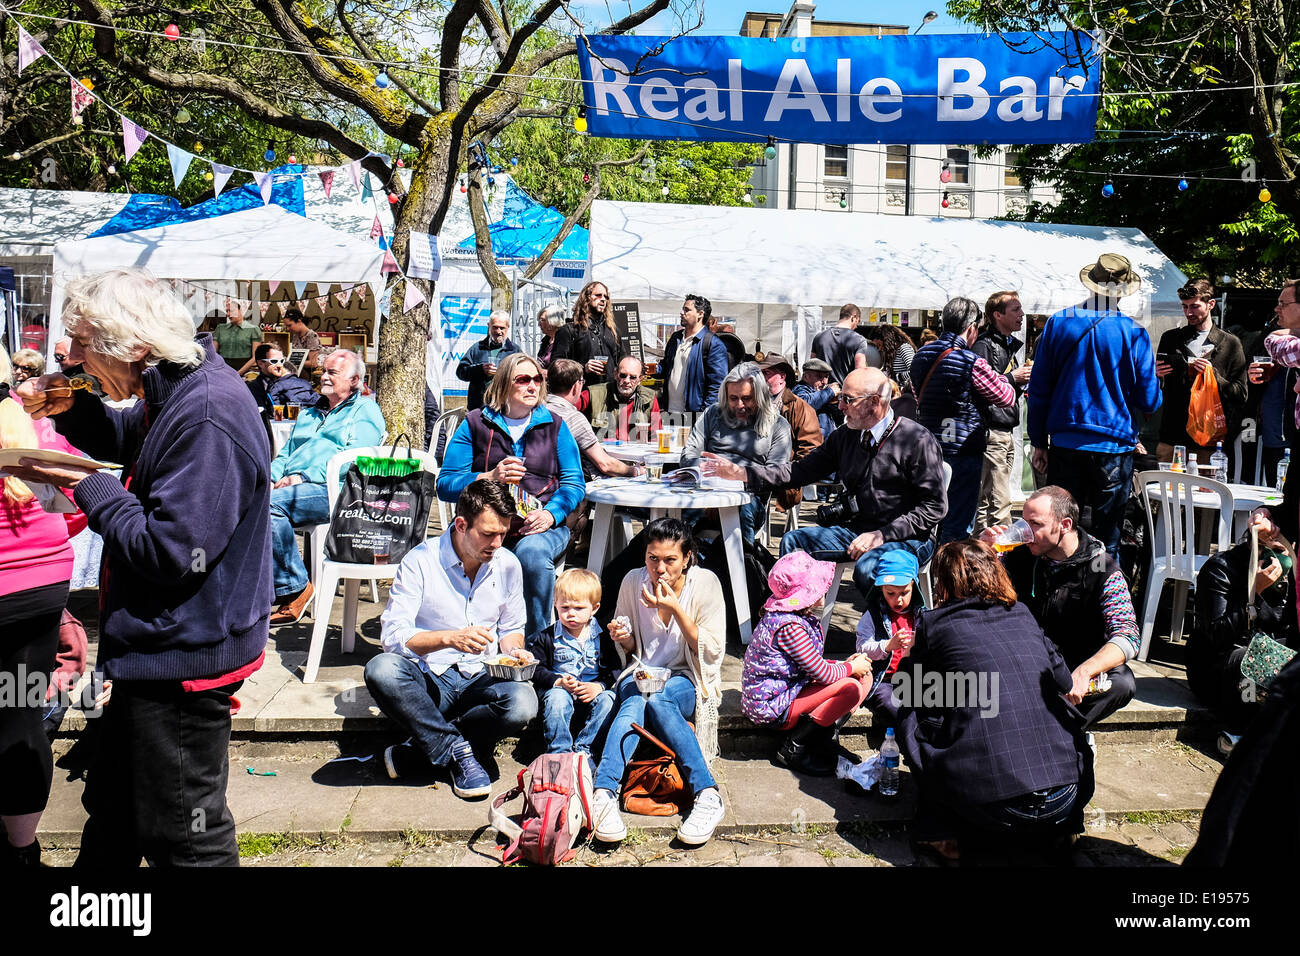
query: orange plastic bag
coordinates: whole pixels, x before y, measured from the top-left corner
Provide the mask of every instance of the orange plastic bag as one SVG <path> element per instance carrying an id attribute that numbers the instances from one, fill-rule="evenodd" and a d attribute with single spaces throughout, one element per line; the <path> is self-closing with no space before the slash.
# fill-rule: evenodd
<path id="1" fill-rule="evenodd" d="M 1188 420 L 1186 428 L 1189 436 L 1196 445 L 1207 446 L 1224 438 L 1227 432 L 1226 420 L 1221 402 L 1217 380 L 1212 366 L 1208 365 L 1197 375 L 1191 389 Z"/>

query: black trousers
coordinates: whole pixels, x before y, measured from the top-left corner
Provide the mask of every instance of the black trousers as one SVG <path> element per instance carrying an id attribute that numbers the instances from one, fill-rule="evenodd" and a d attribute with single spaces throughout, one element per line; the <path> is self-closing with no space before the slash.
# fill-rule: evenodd
<path id="1" fill-rule="evenodd" d="M 98 719 L 103 721 L 85 786 L 83 804 L 90 815 L 82 835 L 77 867 L 135 868 L 143 857 L 151 866 L 239 866 L 234 823 L 226 801 L 230 728 L 230 698 L 243 681 L 209 691 L 185 692 L 178 681 L 132 681 L 114 680 L 111 699 Z"/>
<path id="2" fill-rule="evenodd" d="M 40 675 L 48 680 L 55 663 L 61 614 L 67 602 L 68 584 L 64 582 L 0 597 L 0 680 L 9 685 L 5 696 L 14 695 L 0 703 L 0 815 L 15 816 L 44 811 L 49 796 L 53 768 L 51 747 L 43 726 L 45 680 L 36 684 L 39 700 L 27 700 L 30 675 Z"/>
<path id="3" fill-rule="evenodd" d="M 1106 672 L 1111 681 L 1111 687 L 1102 693 L 1085 696 L 1077 708 L 1085 717 L 1084 729 L 1087 730 L 1111 714 L 1122 708 L 1134 698 L 1136 691 L 1136 679 L 1129 667 L 1124 663 Z"/>

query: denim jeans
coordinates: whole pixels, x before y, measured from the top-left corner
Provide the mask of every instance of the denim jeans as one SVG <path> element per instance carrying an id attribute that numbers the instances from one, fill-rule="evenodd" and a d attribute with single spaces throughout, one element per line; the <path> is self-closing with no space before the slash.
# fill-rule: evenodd
<path id="1" fill-rule="evenodd" d="M 527 618 L 527 634 L 532 634 L 553 622 L 554 587 L 556 562 L 564 555 L 570 540 L 570 530 L 562 523 L 546 531 L 522 537 L 510 548 L 521 563 L 524 579 L 524 595 Z"/>
<path id="2" fill-rule="evenodd" d="M 273 490 L 270 494 L 270 506 L 274 593 L 277 599 L 295 596 L 304 589 L 308 582 L 308 573 L 298 547 L 294 528 L 327 523 L 330 519 L 328 493 L 324 484 L 305 482 Z"/>
<path id="3" fill-rule="evenodd" d="M 947 512 L 940 525 L 939 544 L 970 537 L 977 509 L 983 468 L 983 456 L 961 455 L 943 458 L 953 470 L 947 489 Z"/>
<path id="4" fill-rule="evenodd" d="M 1102 543 L 1112 556 L 1117 556 L 1123 514 L 1130 495 L 1134 463 L 1132 451 L 1114 454 L 1082 451 L 1051 446 L 1048 453 L 1048 484 L 1061 486 L 1071 493 L 1080 509 L 1080 524 Z"/>
<path id="5" fill-rule="evenodd" d="M 552 753 L 580 752 L 591 755 L 595 743 L 610 721 L 615 705 L 615 696 L 612 690 L 603 691 L 590 703 L 579 702 L 567 689 L 554 687 L 544 693 L 541 703 L 546 751 Z M 582 723 L 576 741 L 571 730 L 576 717 Z"/>
<path id="6" fill-rule="evenodd" d="M 782 555 L 799 550 L 805 551 L 818 560 L 844 562 L 849 560 L 847 548 L 859 533 L 840 526 L 825 527 L 805 527 L 782 535 L 780 550 Z M 853 579 L 860 592 L 866 595 L 874 583 L 875 569 L 882 556 L 889 551 L 904 548 L 915 554 L 920 567 L 924 567 L 929 561 L 935 550 L 934 543 L 930 540 L 907 539 L 903 541 L 887 542 L 859 557 L 853 571 Z"/>
<path id="7" fill-rule="evenodd" d="M 694 715 L 697 689 L 688 677 L 675 673 L 666 683 L 664 690 L 646 699 L 637 689 L 634 678 L 629 675 L 617 688 L 618 710 L 610 727 L 593 782 L 594 787 L 618 794 L 627 764 L 632 758 L 641 739 L 631 728 L 633 722 L 643 726 L 676 753 L 676 761 L 688 789 L 694 794 L 716 785 L 688 720 Z"/>
<path id="8" fill-rule="evenodd" d="M 491 746 L 503 737 L 521 732 L 537 713 L 537 696 L 529 682 L 498 680 L 483 672 L 467 678 L 453 666 L 440 675 L 434 674 L 413 659 L 393 653 L 382 653 L 371 659 L 366 666 L 364 676 L 367 687 L 383 712 L 411 736 L 414 743 L 435 766 L 445 766 L 450 759 L 452 747 L 462 736 L 480 750 Z"/>

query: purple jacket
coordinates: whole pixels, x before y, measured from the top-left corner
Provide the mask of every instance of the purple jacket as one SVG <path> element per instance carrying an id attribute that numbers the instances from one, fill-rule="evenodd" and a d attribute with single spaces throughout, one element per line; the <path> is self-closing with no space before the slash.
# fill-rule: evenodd
<path id="1" fill-rule="evenodd" d="M 742 711 L 753 722 L 760 725 L 784 723 L 791 702 L 809 682 L 796 663 L 774 644 L 774 636 L 781 627 L 789 623 L 798 623 L 808 628 L 819 647 L 824 647 L 824 638 L 819 621 L 814 617 L 795 613 L 770 612 L 764 615 L 746 650 L 742 671 Z"/>

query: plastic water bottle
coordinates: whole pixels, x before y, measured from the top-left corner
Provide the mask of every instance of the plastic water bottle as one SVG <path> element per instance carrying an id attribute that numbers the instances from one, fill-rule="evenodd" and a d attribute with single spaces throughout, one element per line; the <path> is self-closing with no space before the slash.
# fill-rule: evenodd
<path id="1" fill-rule="evenodd" d="M 1189 455 L 1187 461 L 1187 474 L 1188 474 L 1194 477 L 1199 477 L 1199 469 L 1198 456 L 1194 453 Z"/>
<path id="2" fill-rule="evenodd" d="M 1214 469 L 1214 476 L 1215 480 L 1225 483 L 1228 481 L 1228 460 L 1226 455 L 1223 450 L 1222 442 L 1217 442 L 1215 451 L 1210 458 L 1210 462 Z"/>
<path id="3" fill-rule="evenodd" d="M 1290 450 L 1289 448 L 1284 451 L 1284 456 L 1278 464 L 1277 469 L 1276 491 L 1279 493 L 1283 492 L 1288 472 L 1290 460 Z"/>
<path id="4" fill-rule="evenodd" d="M 898 794 L 899 780 L 900 753 L 893 728 L 888 728 L 879 753 L 883 766 L 882 772 L 878 785 L 878 792 L 884 796 L 894 796 Z"/>

